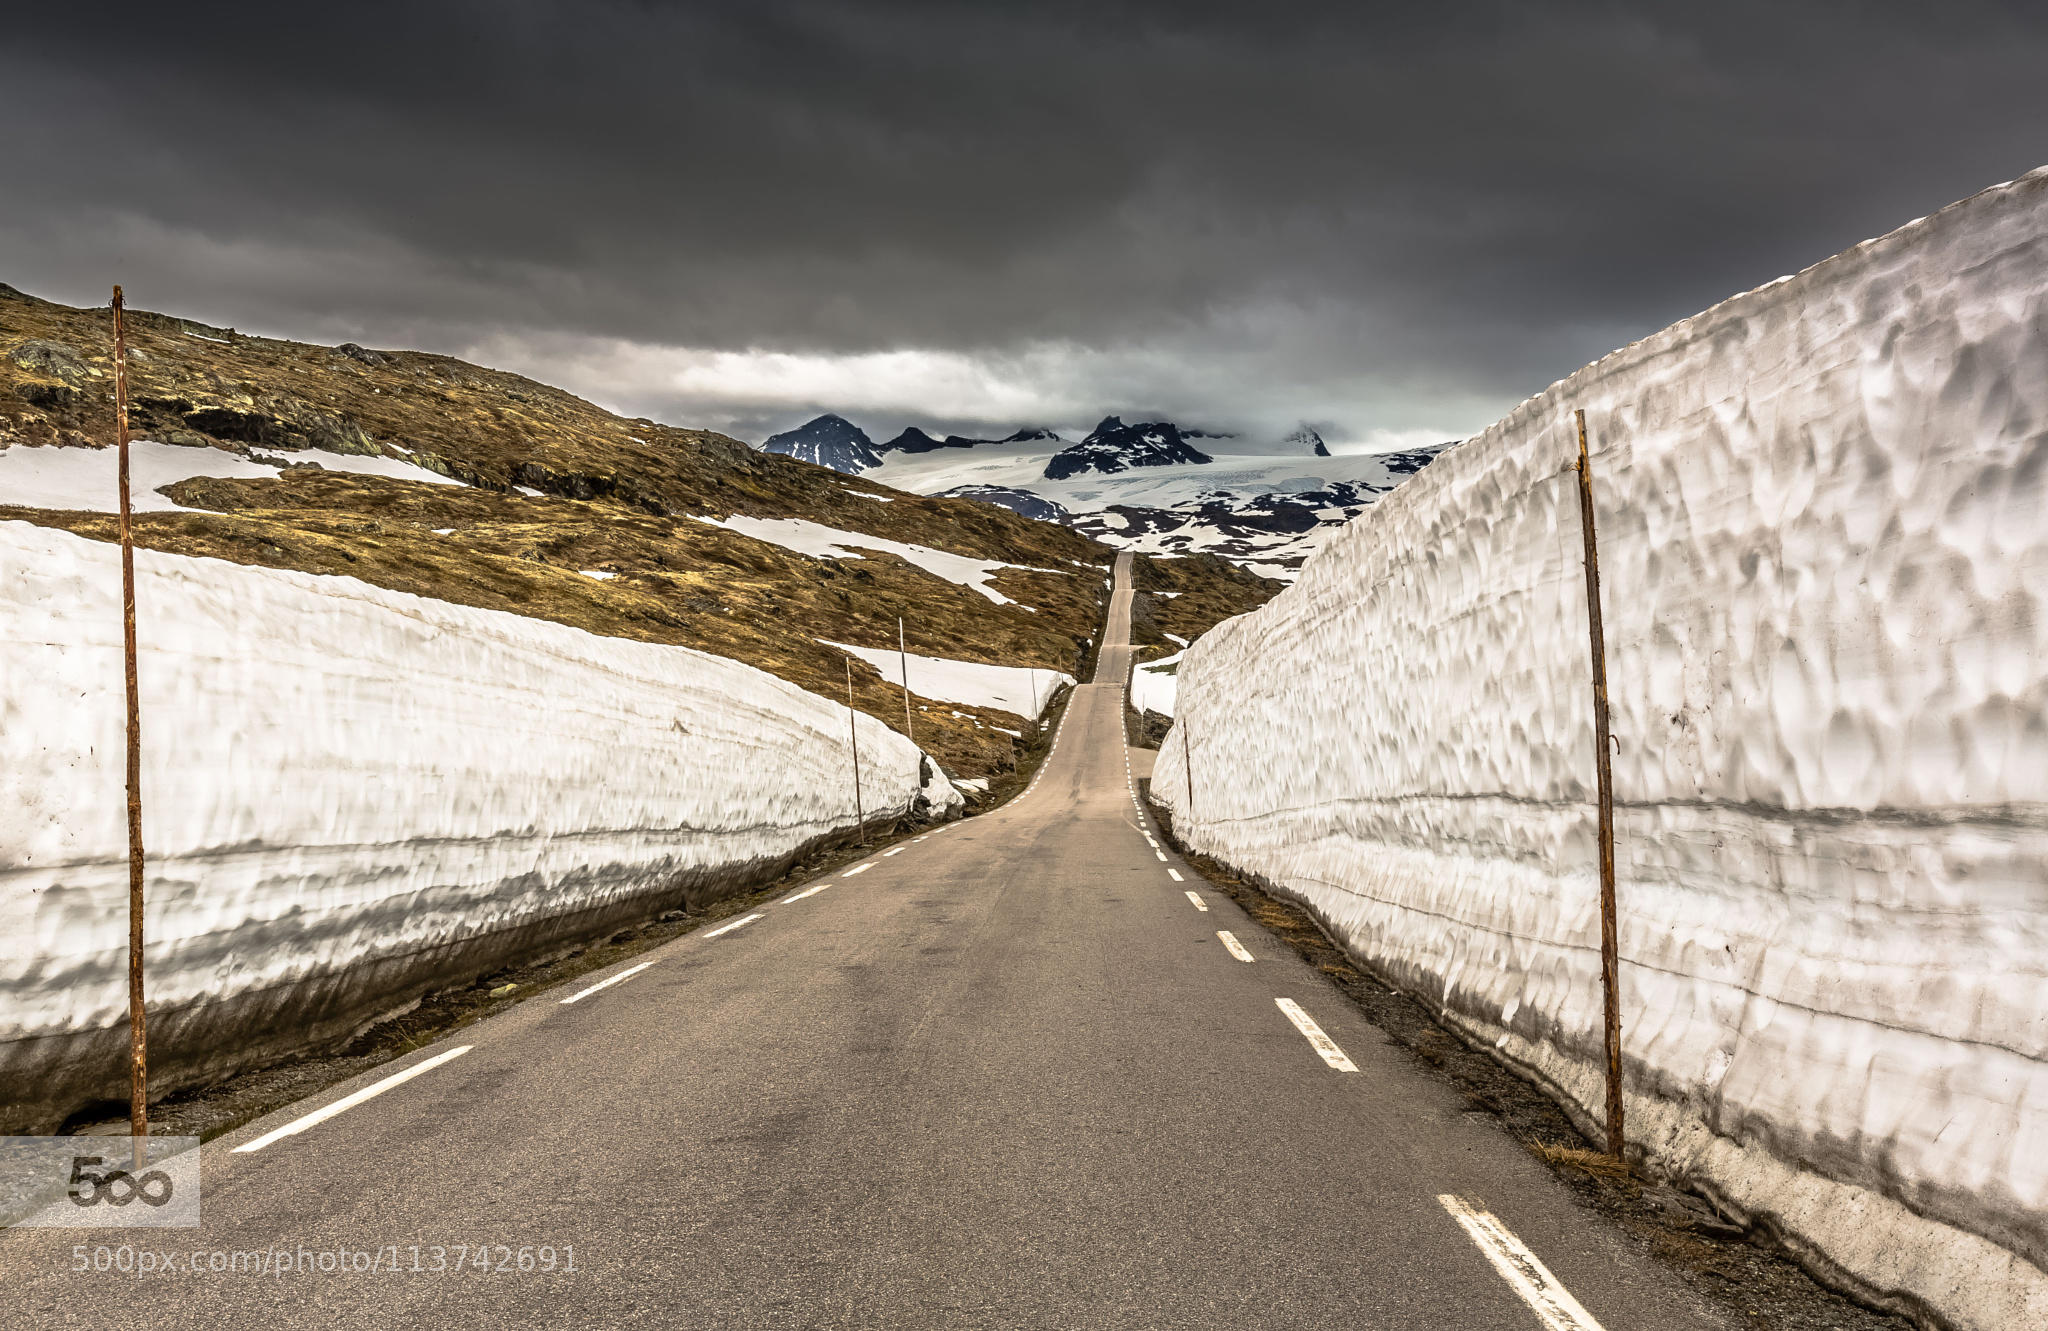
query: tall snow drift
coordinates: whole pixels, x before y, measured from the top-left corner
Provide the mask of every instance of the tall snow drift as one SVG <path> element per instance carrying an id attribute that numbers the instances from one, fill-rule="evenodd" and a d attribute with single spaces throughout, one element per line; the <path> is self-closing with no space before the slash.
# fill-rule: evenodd
<path id="1" fill-rule="evenodd" d="M 1186 841 L 1307 901 L 1348 945 L 1559 1094 L 1589 1124 L 1603 1112 L 1591 694 L 1571 411 L 1589 418 L 1614 726 L 1623 1021 L 1630 1144 L 1863 1285 L 1977 1329 L 2048 1325 L 2048 520 L 2048 169 L 1704 312 L 1579 371 L 1430 467 L 1330 540 L 1289 592 L 1202 637 L 1179 668 L 1180 719 L 1157 763 L 1156 790 Z M 1192 733 L 1192 800 L 1180 747 Z"/>
<path id="2" fill-rule="evenodd" d="M 152 1087 L 164 1088 L 348 1032 L 379 1013 L 554 940 L 567 941 L 777 871 L 805 845 L 855 821 L 847 709 L 747 665 L 690 650 L 597 636 L 565 626 L 388 591 L 356 581 L 138 551 Z M 119 548 L 17 522 L 0 529 L 0 994 L 0 1130 L 44 1130 L 93 1097 L 125 1098 L 126 858 Z M 857 715 L 864 803 L 869 817 L 958 806 L 960 797 L 910 743 L 874 719 Z"/>

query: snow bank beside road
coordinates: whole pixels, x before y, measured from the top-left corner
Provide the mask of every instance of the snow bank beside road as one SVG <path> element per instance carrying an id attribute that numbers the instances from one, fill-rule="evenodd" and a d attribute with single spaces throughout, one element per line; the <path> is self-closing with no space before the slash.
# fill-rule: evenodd
<path id="1" fill-rule="evenodd" d="M 1783 1232 L 1855 1280 L 1974 1329 L 2048 1325 L 2048 532 L 2048 172 L 2037 172 L 1665 330 L 1576 373 L 1435 463 L 1329 542 L 1288 593 L 1200 639 L 1180 668 L 1179 707 L 1193 737 L 1191 800 L 1175 728 L 1154 785 L 1187 842 L 1307 900 L 1354 949 L 1561 1094 L 1589 1122 L 1603 1111 L 1590 689 L 1571 412 L 1583 407 L 1590 424 L 1615 737 L 1623 1022 L 1631 1145 Z"/>
<path id="2" fill-rule="evenodd" d="M 387 591 L 356 581 L 138 551 L 152 1083 L 159 1090 L 349 1031 L 367 1018 L 537 946 L 586 934 L 778 868 L 805 845 L 854 822 L 847 709 L 741 663 L 684 649 L 595 636 L 566 626 Z M 124 1098 L 126 890 L 119 547 L 15 522 L 0 529 L 0 969 L 0 1130 L 45 1129 L 89 1098 Z M 961 803 L 956 791 L 895 731 L 858 715 L 865 810 L 872 817 Z"/>

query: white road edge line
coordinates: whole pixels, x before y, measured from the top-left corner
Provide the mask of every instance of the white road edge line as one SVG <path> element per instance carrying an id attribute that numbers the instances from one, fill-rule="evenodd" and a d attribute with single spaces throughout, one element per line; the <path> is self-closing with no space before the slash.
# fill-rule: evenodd
<path id="1" fill-rule="evenodd" d="M 756 912 L 742 917 L 708 932 L 703 936 L 707 939 L 715 938 L 744 926 L 763 917 L 762 913 Z"/>
<path id="2" fill-rule="evenodd" d="M 843 878 L 848 878 L 864 872 L 873 867 L 873 861 L 861 864 L 846 871 L 840 875 Z"/>
<path id="3" fill-rule="evenodd" d="M 829 883 L 819 883 L 782 899 L 777 903 L 782 905 L 792 904 L 823 891 L 829 887 Z"/>
<path id="4" fill-rule="evenodd" d="M 561 1005 L 569 1005 L 611 986 L 624 981 L 653 965 L 654 961 L 650 960 L 639 964 L 613 975 L 560 1001 Z"/>
<path id="5" fill-rule="evenodd" d="M 1167 860 L 1167 856 L 1162 851 L 1155 849 L 1155 855 L 1159 861 L 1164 862 Z"/>
<path id="6" fill-rule="evenodd" d="M 1253 956 L 1230 931 L 1218 931 L 1217 935 L 1231 955 L 1240 961 L 1249 963 L 1255 960 Z"/>
<path id="7" fill-rule="evenodd" d="M 901 853 L 906 848 L 899 846 L 884 852 L 884 857 L 894 856 Z"/>
<path id="8" fill-rule="evenodd" d="M 465 1045 L 444 1052 L 342 1098 L 320 1109 L 311 1112 L 234 1149 L 234 1153 L 248 1153 L 258 1151 L 283 1138 L 298 1134 L 447 1062 L 470 1052 L 473 1046 Z"/>
<path id="9" fill-rule="evenodd" d="M 1601 1324 L 1586 1311 L 1545 1266 L 1495 1215 L 1457 1195 L 1441 1194 L 1437 1200 L 1473 1240 L 1501 1276 L 1535 1312 L 1547 1331 L 1602 1331 Z"/>
<path id="10" fill-rule="evenodd" d="M 1201 897 L 1194 890 L 1186 890 L 1185 895 L 1198 911 L 1207 912 L 1208 907 Z"/>
<path id="11" fill-rule="evenodd" d="M 1330 1067 L 1340 1072 L 1354 1073 L 1358 1071 L 1356 1066 L 1341 1049 L 1303 1009 L 1291 998 L 1277 997 L 1275 1003 Z"/>
<path id="12" fill-rule="evenodd" d="M 1168 867 L 1167 872 L 1172 880 L 1178 882 L 1185 881 L 1182 875 L 1175 869 Z"/>

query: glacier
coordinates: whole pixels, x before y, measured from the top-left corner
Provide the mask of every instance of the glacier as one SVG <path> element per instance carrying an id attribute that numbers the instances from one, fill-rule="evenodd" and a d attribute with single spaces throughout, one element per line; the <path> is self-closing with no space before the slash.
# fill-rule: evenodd
<path id="1" fill-rule="evenodd" d="M 152 1091 L 165 1092 L 348 1035 L 436 987 L 775 875 L 804 849 L 855 824 L 849 717 L 858 729 L 862 799 L 870 820 L 920 812 L 946 818 L 964 803 L 934 762 L 883 723 L 733 660 L 385 590 L 354 580 L 144 551 L 136 552 L 148 906 L 145 915 Z M 95 1099 L 125 1100 L 127 890 L 119 547 L 23 523 L 0 522 L 0 903 L 0 1131 L 46 1131 Z"/>
<path id="2" fill-rule="evenodd" d="M 2048 167 L 1684 320 L 1574 373 L 1456 448 L 1330 538 L 1279 598 L 1199 638 L 1178 668 L 1178 722 L 1157 761 L 1153 791 L 1182 841 L 1307 904 L 1341 943 L 1555 1095 L 1590 1130 L 1604 1114 L 1591 681 L 1572 412 L 1588 417 L 1613 720 L 1627 1132 L 1632 1154 L 1778 1232 L 1815 1269 L 1880 1301 L 1976 1329 L 2048 1325 L 2048 520 Z"/>

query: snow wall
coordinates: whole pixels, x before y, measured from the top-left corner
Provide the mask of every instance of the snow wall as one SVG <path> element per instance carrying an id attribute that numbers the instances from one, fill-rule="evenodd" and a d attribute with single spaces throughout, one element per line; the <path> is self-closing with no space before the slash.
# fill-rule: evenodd
<path id="1" fill-rule="evenodd" d="M 1572 410 L 1587 411 L 1613 717 L 1627 1127 L 1631 1148 L 1782 1234 L 1814 1265 L 1907 1309 L 1973 1328 L 2048 1327 L 2048 541 L 2048 168 L 1704 312 L 1582 369 L 1438 460 L 1332 538 L 1288 592 L 1200 638 L 1179 668 L 1179 720 L 1157 761 L 1154 790 L 1182 840 L 1311 905 L 1339 940 L 1557 1094 L 1588 1127 L 1604 1118 L 1591 681 Z M 1192 807 L 1181 750 L 1192 743 Z"/>
<path id="2" fill-rule="evenodd" d="M 425 992 L 779 872 L 807 845 L 855 823 L 847 708 L 732 660 L 379 589 L 359 581 L 137 552 L 148 906 L 145 912 L 152 1091 L 163 1091 L 349 1034 Z M 0 1131 L 45 1131 L 93 1098 L 125 1099 L 127 889 L 119 547 L 20 523 L 0 524 Z M 857 716 L 867 816 L 957 809 L 961 798 L 909 742 L 870 716 Z"/>

